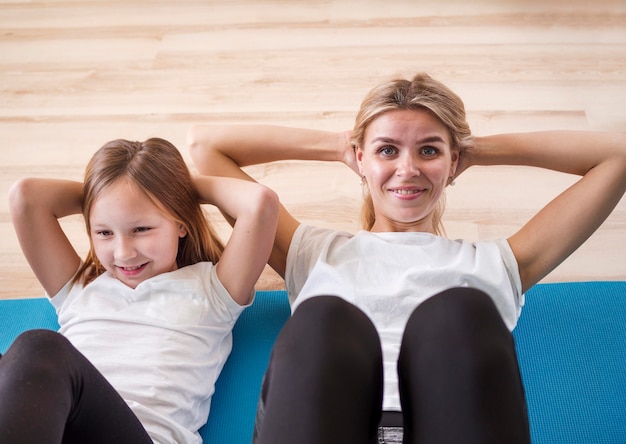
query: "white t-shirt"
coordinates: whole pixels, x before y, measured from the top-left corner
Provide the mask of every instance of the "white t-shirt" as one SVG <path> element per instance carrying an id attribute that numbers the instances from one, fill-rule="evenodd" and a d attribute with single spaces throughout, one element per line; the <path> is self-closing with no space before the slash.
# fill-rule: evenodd
<path id="1" fill-rule="evenodd" d="M 67 337 L 76 348 L 82 352 L 116 389 L 138 417 L 155 443 L 201 443 L 202 439 L 197 431 L 207 420 L 215 383 L 232 348 L 232 328 L 244 308 L 234 301 L 217 277 L 213 263 L 202 262 L 148 279 L 132 289 L 105 272 L 85 287 L 67 284 L 51 301 L 58 313 L 61 333 Z"/>
<path id="2" fill-rule="evenodd" d="M 508 328 L 512 330 L 515 326 L 524 302 L 517 262 L 506 240 L 472 242 L 452 240 L 427 233 L 401 232 L 374 233 L 360 230 L 356 235 L 308 226 L 301 224 L 294 234 L 288 254 L 285 277 L 286 285 L 293 311 L 303 300 L 320 295 L 338 296 L 357 306 L 369 316 L 378 331 L 383 349 L 384 385 L 383 410 L 401 410 L 397 381 L 397 362 L 402 335 L 409 316 L 420 303 L 439 292 L 454 287 L 470 287 L 482 290 L 492 297 Z"/>

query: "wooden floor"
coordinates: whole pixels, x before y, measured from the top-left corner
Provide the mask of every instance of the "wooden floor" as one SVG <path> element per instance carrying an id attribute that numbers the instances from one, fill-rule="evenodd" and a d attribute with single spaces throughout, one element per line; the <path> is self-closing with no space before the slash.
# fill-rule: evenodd
<path id="1" fill-rule="evenodd" d="M 408 76 L 424 70 L 447 83 L 464 98 L 474 134 L 545 129 L 599 129 L 626 130 L 626 1 L 540 0 L 386 0 L 266 1 L 260 0 L 102 1 L 80 0 L 0 0 L 0 240 L 0 299 L 43 295 L 20 251 L 7 210 L 6 194 L 11 183 L 25 175 L 80 179 L 87 160 L 108 139 L 164 137 L 176 144 L 188 159 L 184 134 L 190 125 L 201 122 L 225 123 L 256 122 L 337 130 L 350 128 L 360 100 L 375 83 L 396 75 Z M 451 238 L 483 239 L 510 235 L 535 211 L 574 179 L 568 176 L 538 170 L 496 167 L 467 171 L 449 192 L 446 228 Z M 358 178 L 341 165 L 282 163 L 250 169 L 254 176 L 277 189 L 283 201 L 302 221 L 356 231 L 361 196 Z M 626 202 L 624 198 L 602 229 L 544 281 L 626 279 Z M 81 254 L 88 245 L 79 216 L 62 221 Z M 260 280 L 259 289 L 283 286 L 269 271 Z M 210 211 L 222 235 L 228 235 L 228 228 L 215 211 Z"/>

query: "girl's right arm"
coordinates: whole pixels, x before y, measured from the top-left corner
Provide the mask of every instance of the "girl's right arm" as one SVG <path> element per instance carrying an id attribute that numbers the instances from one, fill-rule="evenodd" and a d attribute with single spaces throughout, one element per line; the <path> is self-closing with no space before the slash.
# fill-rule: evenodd
<path id="1" fill-rule="evenodd" d="M 299 160 L 344 161 L 345 149 L 348 139 L 348 133 L 340 133 L 274 126 L 249 125 L 219 126 L 199 125 L 191 128 L 188 133 L 188 142 L 192 158 L 199 172 L 206 175 L 233 177 L 253 181 L 241 168 L 245 166 L 283 160 Z M 278 224 L 273 248 L 269 263 L 276 272 L 284 278 L 287 254 L 293 235 L 300 223 L 281 205 L 279 211 Z"/>
<path id="2" fill-rule="evenodd" d="M 279 204 L 277 195 L 267 187 L 256 183 L 231 178 L 208 176 L 195 177 L 196 188 L 203 202 L 215 205 L 234 222 L 232 231 L 220 259 L 216 265 L 216 272 L 221 282 L 235 301 L 241 305 L 249 304 L 257 281 L 267 263 L 274 240 L 278 216 Z"/>
<path id="3" fill-rule="evenodd" d="M 82 183 L 64 180 L 27 178 L 14 183 L 9 192 L 9 203 L 12 220 L 22 250 L 32 270 L 48 295 L 53 296 L 71 279 L 78 269 L 80 262 L 80 258 L 63 231 L 58 219 L 73 214 L 81 213 Z"/>

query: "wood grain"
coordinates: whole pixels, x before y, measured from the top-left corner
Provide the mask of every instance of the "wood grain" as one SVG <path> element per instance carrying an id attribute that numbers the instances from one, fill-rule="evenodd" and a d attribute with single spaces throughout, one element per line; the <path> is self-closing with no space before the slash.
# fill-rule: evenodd
<path id="1" fill-rule="evenodd" d="M 626 129 L 626 4 L 622 1 L 559 1 L 485 0 L 477 1 L 349 0 L 303 1 L 277 0 L 89 1 L 0 1 L 0 190 L 4 197 L 0 202 L 0 298 L 31 297 L 43 294 L 20 251 L 9 217 L 6 196 L 11 183 L 24 175 L 81 178 L 86 161 L 101 144 L 115 138 L 140 139 L 158 135 L 174 142 L 190 162 L 184 141 L 187 128 L 194 123 L 264 123 L 338 130 L 350 128 L 361 99 L 374 84 L 391 77 L 426 71 L 450 85 L 465 100 L 471 126 L 476 134 L 547 129 Z M 506 167 L 469 170 L 449 192 L 445 223 L 449 237 L 479 239 L 508 236 L 575 178 L 537 170 Z M 361 197 L 357 178 L 342 165 L 284 162 L 250 169 L 251 174 L 278 191 L 283 201 L 301 221 L 356 231 Z M 626 203 L 624 199 L 599 231 L 544 281 L 626 279 Z M 80 217 L 63 219 L 63 225 L 81 253 L 86 252 L 87 242 Z M 268 270 L 261 278 L 259 288 L 282 288 L 282 282 Z M 223 237 L 230 230 L 215 210 L 207 208 Z"/>

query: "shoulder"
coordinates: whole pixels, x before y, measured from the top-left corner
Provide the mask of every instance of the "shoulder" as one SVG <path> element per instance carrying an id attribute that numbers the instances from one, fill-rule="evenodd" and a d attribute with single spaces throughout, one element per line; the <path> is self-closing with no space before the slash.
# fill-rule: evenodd
<path id="1" fill-rule="evenodd" d="M 354 237 L 352 234 L 331 229 L 316 227 L 304 224 L 300 224 L 294 233 L 293 238 L 287 256 L 285 275 L 285 284 L 291 296 L 297 294 L 304 283 L 307 279 L 311 271 L 322 257 L 326 257 L 331 252 L 339 245 L 347 242 Z"/>
<path id="2" fill-rule="evenodd" d="M 454 240 L 446 239 L 441 241 L 441 246 L 446 246 L 451 253 L 463 257 L 471 257 L 472 261 L 504 262 L 507 267 L 517 272 L 517 263 L 512 250 L 507 240 L 503 238 L 498 239 L 473 241 L 465 240 Z"/>
<path id="3" fill-rule="evenodd" d="M 62 289 L 50 298 L 51 303 L 55 309 L 58 315 L 59 323 L 62 326 L 79 313 L 90 307 L 96 307 L 96 311 L 101 312 L 107 311 L 111 305 L 125 299 L 119 291 L 123 292 L 127 287 L 118 280 L 112 277 L 105 272 L 86 285 L 79 283 L 74 283 L 70 280 Z M 114 295 L 119 297 L 110 297 Z"/>
<path id="4" fill-rule="evenodd" d="M 329 228 L 318 227 L 302 223 L 298 227 L 294 233 L 293 240 L 299 240 L 313 238 L 350 238 L 354 237 L 354 234 L 343 231 L 338 230 Z"/>
<path id="5" fill-rule="evenodd" d="M 164 275 L 173 280 L 177 280 L 194 279 L 198 279 L 203 280 L 208 277 L 211 271 L 214 267 L 213 263 L 209 261 L 202 261 L 194 264 L 188 265 L 180 268 Z"/>
<path id="6" fill-rule="evenodd" d="M 500 239 L 479 241 L 470 243 L 464 240 L 464 244 L 470 244 L 480 256 L 487 256 L 502 260 L 508 265 L 517 270 L 517 262 L 515 256 L 507 239 L 501 238 Z"/>
<path id="7" fill-rule="evenodd" d="M 332 229 L 316 227 L 304 224 L 301 224 L 295 232 L 291 243 L 287 257 L 287 269 L 294 265 L 294 261 L 314 261 L 322 251 L 327 251 L 338 244 L 342 244 L 355 238 L 353 234 Z"/>
<path id="8" fill-rule="evenodd" d="M 230 315 L 226 317 L 237 316 L 242 312 L 245 307 L 240 305 L 234 300 L 217 275 L 215 265 L 211 262 L 198 262 L 198 263 L 181 268 L 172 272 L 172 284 L 177 291 L 188 292 L 201 292 L 205 294 L 212 307 L 219 305 Z"/>
<path id="9" fill-rule="evenodd" d="M 507 239 L 502 239 L 479 241 L 471 244 L 474 249 L 474 261 L 477 270 L 486 275 L 494 274 L 496 269 L 501 269 L 506 276 L 512 287 L 516 297 L 522 299 L 522 286 L 519 266 L 515 256 Z"/>
<path id="10" fill-rule="evenodd" d="M 83 291 L 84 288 L 82 284 L 78 283 L 72 284 L 70 279 L 57 293 L 53 295 L 47 295 L 49 298 L 51 303 L 57 312 L 58 314 L 63 306 L 69 301 L 80 295 Z"/>

